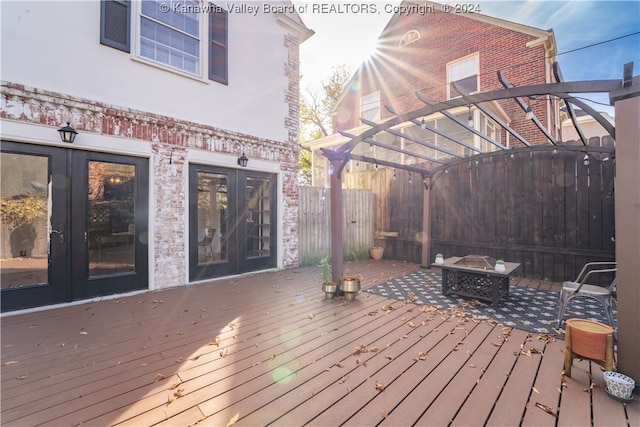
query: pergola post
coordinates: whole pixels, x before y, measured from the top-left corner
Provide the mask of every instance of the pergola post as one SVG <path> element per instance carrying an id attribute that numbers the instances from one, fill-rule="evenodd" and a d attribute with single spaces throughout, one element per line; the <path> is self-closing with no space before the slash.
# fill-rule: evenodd
<path id="1" fill-rule="evenodd" d="M 636 85 L 635 92 L 630 98 L 628 91 L 622 90 L 619 98 L 614 91 L 610 94 L 615 106 L 616 136 L 615 179 L 615 216 L 616 232 L 615 239 L 618 284 L 617 291 L 618 319 L 618 371 L 635 379 L 636 385 L 640 384 L 640 334 L 639 330 L 640 320 L 640 264 L 638 260 L 640 256 L 640 169 L 640 127 L 637 122 L 640 115 L 640 94 Z"/>
<path id="2" fill-rule="evenodd" d="M 424 177 L 423 211 L 423 216 L 421 240 L 422 244 L 421 259 L 421 264 L 424 268 L 429 266 L 432 258 L 430 253 L 431 231 L 431 223 L 430 216 L 431 212 L 430 207 L 431 206 L 430 202 L 432 181 L 432 177 Z"/>
<path id="3" fill-rule="evenodd" d="M 331 224 L 331 253 L 332 275 L 332 280 L 338 284 L 340 284 L 341 277 L 343 276 L 344 248 L 343 223 L 344 223 L 343 212 L 342 181 L 342 171 L 343 167 L 341 158 L 329 158 L 330 166 L 330 182 Z"/>

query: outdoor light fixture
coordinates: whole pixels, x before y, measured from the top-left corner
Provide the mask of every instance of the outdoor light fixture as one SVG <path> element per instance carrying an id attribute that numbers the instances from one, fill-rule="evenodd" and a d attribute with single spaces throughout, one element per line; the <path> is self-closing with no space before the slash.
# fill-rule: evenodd
<path id="1" fill-rule="evenodd" d="M 70 123 L 68 120 L 66 123 L 67 125 L 59 129 L 58 129 L 62 142 L 69 143 L 73 143 L 77 134 L 77 132 L 71 126 L 70 128 Z"/>
<path id="2" fill-rule="evenodd" d="M 424 117 L 421 121 L 421 127 L 422 129 L 426 129 L 426 123 L 424 119 Z"/>
<path id="3" fill-rule="evenodd" d="M 533 119 L 534 115 L 532 110 L 530 106 L 528 106 L 526 110 L 526 118 L 529 119 Z"/>
<path id="4" fill-rule="evenodd" d="M 473 116 L 471 110 L 471 106 L 468 107 L 469 111 L 468 116 L 468 121 L 467 123 L 469 127 L 473 127 L 474 123 Z"/>
<path id="5" fill-rule="evenodd" d="M 246 156 L 244 152 L 243 152 L 241 156 L 237 159 L 237 164 L 241 166 L 242 167 L 246 167 L 249 159 Z"/>
<path id="6" fill-rule="evenodd" d="M 583 159 L 583 163 L 585 166 L 589 165 L 589 158 L 588 154 L 585 154 Z"/>

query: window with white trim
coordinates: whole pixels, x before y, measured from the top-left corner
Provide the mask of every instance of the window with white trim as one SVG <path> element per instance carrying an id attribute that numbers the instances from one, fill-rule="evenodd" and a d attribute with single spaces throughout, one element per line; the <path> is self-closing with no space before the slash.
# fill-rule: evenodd
<path id="1" fill-rule="evenodd" d="M 133 2 L 126 0 L 102 0 L 100 19 L 100 44 L 130 53 L 133 36 L 133 56 L 198 77 L 207 78 L 228 85 L 228 12 L 222 7 L 211 3 L 194 0 L 146 0 L 139 2 Z"/>
<path id="2" fill-rule="evenodd" d="M 380 93 L 381 92 L 377 91 L 361 97 L 360 102 L 360 117 L 368 120 L 375 121 L 380 121 Z"/>
<path id="3" fill-rule="evenodd" d="M 165 1 L 161 2 L 145 0 L 141 2 L 140 19 L 140 42 L 139 55 L 144 58 L 149 59 L 192 74 L 200 75 L 200 43 L 199 14 L 197 10 L 198 2 L 192 1 Z"/>
<path id="4" fill-rule="evenodd" d="M 399 47 L 402 47 L 414 42 L 419 39 L 420 39 L 420 33 L 416 30 L 409 30 L 402 36 L 399 43 Z"/>
<path id="5" fill-rule="evenodd" d="M 455 98 L 461 96 L 459 92 L 465 95 L 479 91 L 479 68 L 478 53 L 460 59 L 447 64 L 447 91 L 448 99 Z M 453 87 L 457 87 L 458 91 Z"/>

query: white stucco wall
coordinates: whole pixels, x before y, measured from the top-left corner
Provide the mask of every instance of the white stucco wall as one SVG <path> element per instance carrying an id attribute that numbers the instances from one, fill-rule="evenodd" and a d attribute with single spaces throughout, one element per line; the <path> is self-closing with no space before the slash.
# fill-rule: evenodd
<path id="1" fill-rule="evenodd" d="M 225 85 L 208 80 L 206 75 L 199 79 L 184 76 L 134 59 L 136 47 L 135 38 L 136 31 L 132 31 L 132 54 L 123 52 L 100 44 L 100 2 L 95 0 L 75 1 L 0 1 L 2 35 L 12 34 L 10 38 L 2 36 L 0 75 L 3 80 L 105 103 L 140 110 L 280 141 L 286 141 L 289 135 L 283 125 L 289 110 L 284 98 L 288 82 L 282 73 L 288 57 L 283 40 L 285 29 L 278 25 L 273 14 L 229 13 L 229 84 Z M 139 9 L 139 2 L 133 2 L 132 15 L 135 22 Z M 204 43 L 201 60 L 206 61 L 206 43 Z"/>

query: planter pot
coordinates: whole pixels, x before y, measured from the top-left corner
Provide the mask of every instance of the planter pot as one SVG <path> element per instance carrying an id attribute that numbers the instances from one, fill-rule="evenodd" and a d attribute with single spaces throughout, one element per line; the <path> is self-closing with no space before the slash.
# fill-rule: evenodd
<path id="1" fill-rule="evenodd" d="M 371 248 L 370 249 L 370 254 L 371 258 L 375 260 L 379 260 L 382 259 L 384 251 L 384 247 L 373 247 Z"/>
<path id="2" fill-rule="evenodd" d="M 605 360 L 607 347 L 607 335 L 613 335 L 614 331 L 612 327 L 601 323 L 582 319 L 567 319 L 567 328 L 570 329 L 571 351 L 576 354 L 589 359 L 598 360 Z"/>
<path id="3" fill-rule="evenodd" d="M 346 300 L 351 301 L 355 299 L 357 293 L 361 288 L 360 277 L 356 276 L 343 276 L 341 279 L 340 291 L 344 294 Z"/>
<path id="4" fill-rule="evenodd" d="M 605 380 L 607 393 L 611 396 L 622 401 L 628 401 L 632 400 L 632 394 L 635 387 L 635 382 L 632 378 L 617 372 L 605 371 L 603 375 Z"/>
<path id="5" fill-rule="evenodd" d="M 497 261 L 494 268 L 496 272 L 505 272 L 506 269 L 505 266 L 504 262 L 501 262 L 499 259 L 498 263 Z"/>
<path id="6" fill-rule="evenodd" d="M 327 282 L 322 285 L 322 289 L 325 294 L 325 298 L 328 299 L 332 299 L 336 295 L 338 288 L 338 286 L 336 282 Z"/>
<path id="7" fill-rule="evenodd" d="M 443 265 L 444 263 L 444 259 L 442 254 L 437 254 L 435 258 L 435 264 L 439 265 Z"/>

